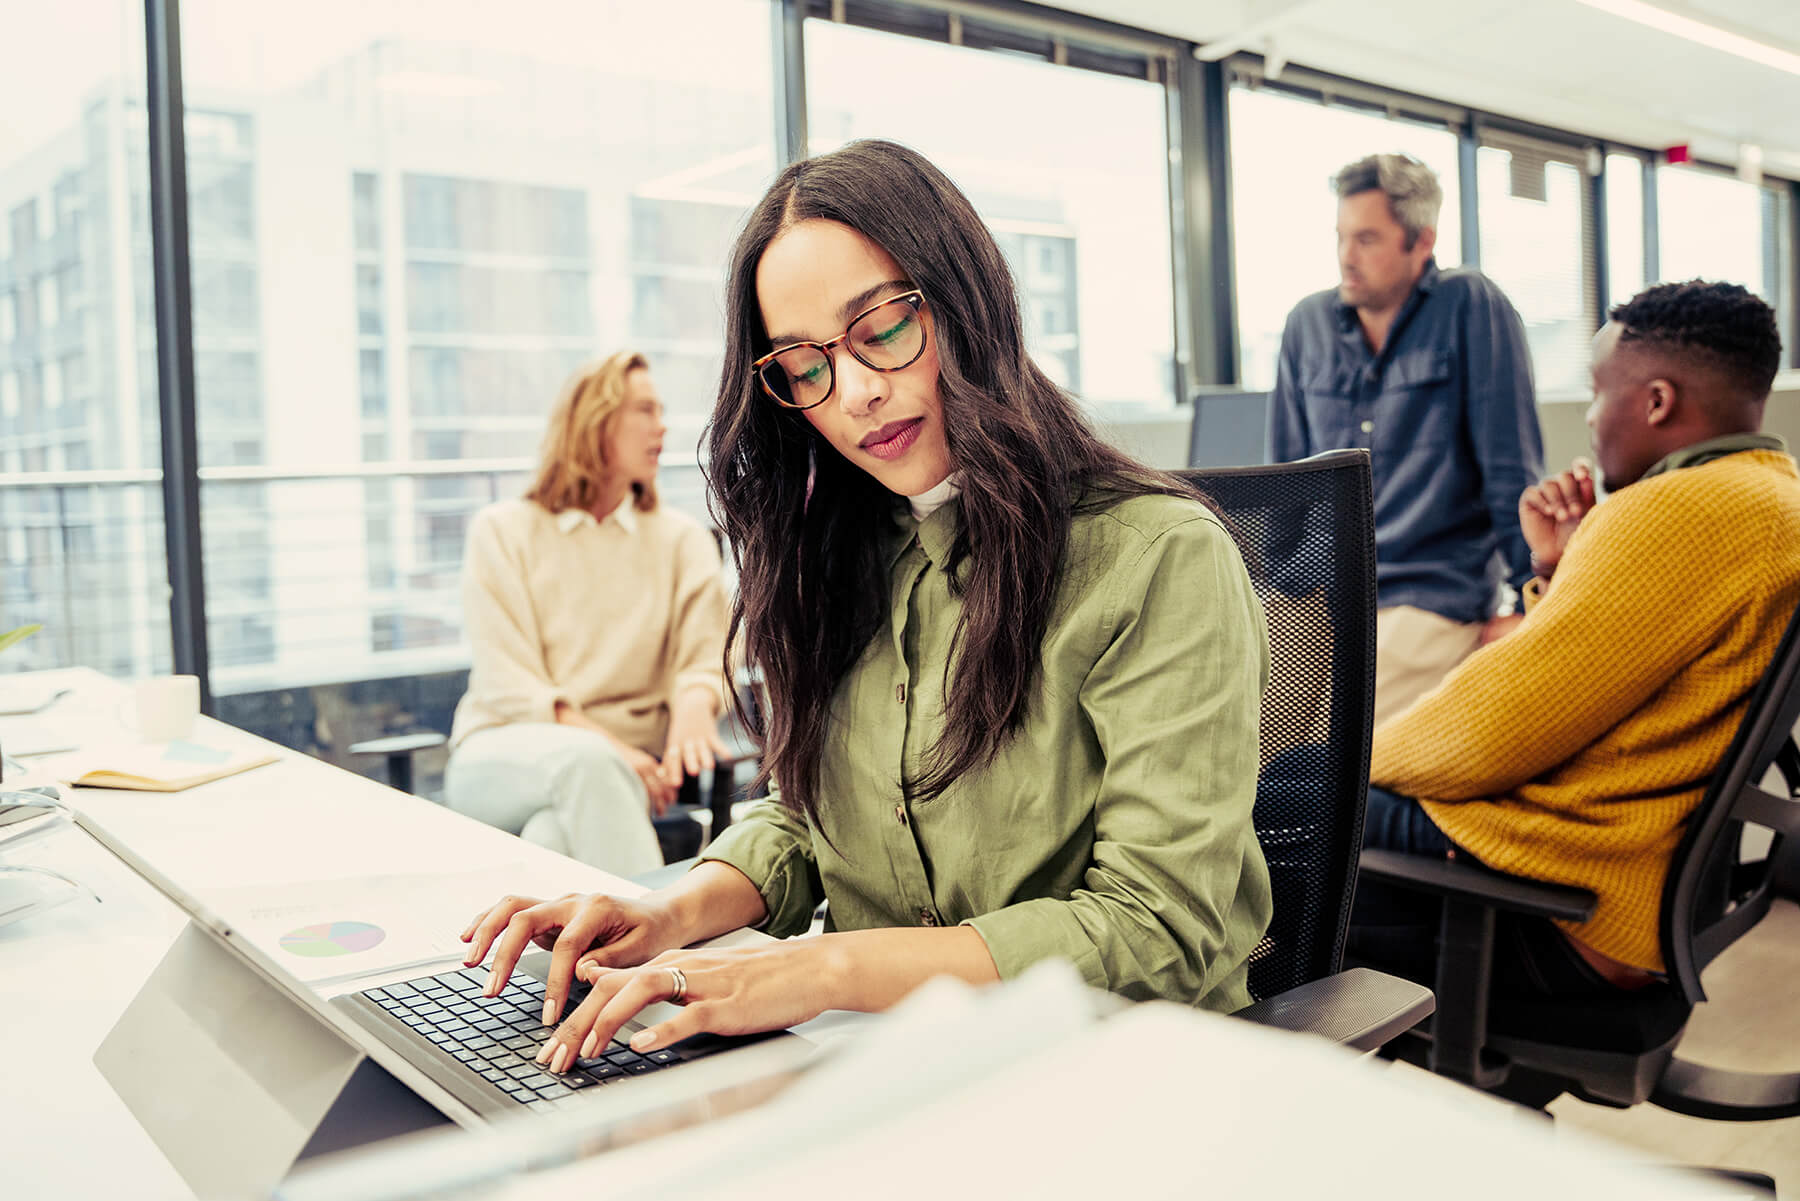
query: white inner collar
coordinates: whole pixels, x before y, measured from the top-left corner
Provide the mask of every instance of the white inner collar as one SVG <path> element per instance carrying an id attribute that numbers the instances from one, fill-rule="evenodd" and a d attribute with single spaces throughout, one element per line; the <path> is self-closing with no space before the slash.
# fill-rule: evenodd
<path id="1" fill-rule="evenodd" d="M 960 494 L 960 486 L 957 474 L 953 473 L 936 486 L 919 495 L 908 497 L 912 514 L 916 520 L 923 521 L 946 503 Z"/>

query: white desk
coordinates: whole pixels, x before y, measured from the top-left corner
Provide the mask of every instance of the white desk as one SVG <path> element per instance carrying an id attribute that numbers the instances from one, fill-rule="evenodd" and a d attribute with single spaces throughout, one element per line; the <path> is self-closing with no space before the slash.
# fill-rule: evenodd
<path id="1" fill-rule="evenodd" d="M 1327 1047 L 1224 1020 L 1176 1014 L 1200 1039 L 1175 1057 L 1154 1023 L 1171 1020 L 1151 1007 L 1144 1026 L 1109 1027 L 1121 1041 L 1071 1044 L 1057 1055 L 1013 1064 L 968 1090 L 946 1090 L 938 1103 L 823 1140 L 812 1137 L 818 1098 L 756 1112 L 718 1133 L 698 1131 L 501 1190 L 508 1198 L 585 1196 L 620 1185 L 654 1197 L 695 1182 L 680 1164 L 729 1150 L 732 1139 L 795 1144 L 791 1157 L 722 1164 L 704 1195 L 791 1197 L 796 1179 L 857 1181 L 870 1196 L 916 1197 L 921 1178 L 960 1196 L 1000 1197 L 1019 1184 L 1052 1196 L 1087 1197 L 1122 1180 L 1148 1186 L 1141 1196 L 1243 1195 L 1436 1195 L 1445 1176 L 1426 1172 L 1427 1161 L 1473 1168 L 1469 1195 L 1590 1198 L 1609 1194 L 1693 1198 L 1711 1190 L 1623 1167 L 1628 1156 L 1586 1146 L 1561 1154 L 1503 1106 L 1427 1078 L 1413 1088 Z M 54 867 L 87 883 L 99 896 L 0 929 L 0 1041 L 8 1115 L 0 1124 L 0 1189 L 7 1200 L 124 1195 L 156 1201 L 193 1195 L 91 1064 L 94 1051 L 184 925 L 180 912 L 79 829 L 33 843 L 15 861 Z M 278 764 L 172 795 L 73 789 L 71 802 L 197 895 L 259 883 L 523 864 L 520 892 L 637 887 L 426 803 L 289 751 Z M 58 673 L 79 690 L 61 704 L 97 730 L 113 722 L 123 690 L 91 672 Z M 865 1105 L 889 1105 L 868 1082 L 918 1076 L 921 1058 L 903 1029 L 868 1052 L 896 1057 L 900 1066 L 860 1075 Z M 1160 1044 L 1153 1089 L 1107 1104 L 1106 1072 Z M 1280 1164 L 1287 1150 L 1321 1151 L 1327 1145 L 1337 1157 L 1303 1155 L 1271 1177 L 1249 1175 L 1251 1162 Z M 1155 1169 L 1173 1146 L 1189 1159 L 1171 1180 Z M 1403 1172 L 1391 1162 L 1416 1135 L 1426 1144 Z M 1295 1140 L 1295 1125 L 1331 1131 L 1319 1145 Z M 251 736 L 210 723 L 207 738 L 252 741 Z M 1508 1147 L 1506 1160 L 1482 1173 L 1495 1147 Z M 1549 1155 L 1539 1168 L 1522 1168 L 1520 1155 Z"/>
<path id="2" fill-rule="evenodd" d="M 7 861 L 54 868 L 90 886 L 100 903 L 79 900 L 0 929 L 0 1042 L 6 1118 L 0 1121 L 0 1177 L 7 1200 L 115 1195 L 157 1199 L 193 1196 L 91 1063 L 95 1050 L 186 922 L 181 912 L 85 833 L 73 828 L 30 843 Z M 296 752 L 274 747 L 280 762 L 172 795 L 84 788 L 65 790 L 65 799 L 202 900 L 224 889 L 339 877 L 473 870 L 517 862 L 521 877 L 514 891 L 543 896 L 570 890 L 640 892 L 638 886 Z M 43 673 L 75 690 L 35 721 L 78 729 L 88 743 L 127 736 L 118 726 L 128 690 L 89 670 Z M 270 746 L 244 732 L 202 718 L 202 735 L 211 743 Z M 31 762 L 36 777 L 69 760 L 49 757 Z M 445 914 L 456 926 L 468 915 Z M 761 939 L 741 931 L 734 939 Z"/>

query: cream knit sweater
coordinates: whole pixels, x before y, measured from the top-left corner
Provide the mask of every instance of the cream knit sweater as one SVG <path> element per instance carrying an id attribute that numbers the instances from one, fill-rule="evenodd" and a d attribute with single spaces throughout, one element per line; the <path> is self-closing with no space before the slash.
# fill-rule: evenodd
<path id="1" fill-rule="evenodd" d="M 705 686 L 723 695 L 722 660 L 729 611 L 718 551 L 710 534 L 688 516 L 663 508 L 636 510 L 629 495 L 621 508 L 600 521 L 576 509 L 553 515 L 535 502 L 521 499 L 498 502 L 476 513 L 468 532 L 462 591 L 471 662 L 469 686 L 454 715 L 452 746 L 482 728 L 516 722 L 552 722 L 558 699 L 576 707 L 623 741 L 660 756 L 666 737 L 670 700 L 688 686 Z"/>

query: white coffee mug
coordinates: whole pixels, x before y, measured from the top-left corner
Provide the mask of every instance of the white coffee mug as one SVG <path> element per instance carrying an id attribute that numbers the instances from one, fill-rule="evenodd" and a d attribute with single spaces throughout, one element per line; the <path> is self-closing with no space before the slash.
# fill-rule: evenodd
<path id="1" fill-rule="evenodd" d="M 191 732 L 199 710 L 199 690 L 197 677 L 192 675 L 174 675 L 141 680 L 135 686 L 136 727 L 140 737 L 147 742 L 165 742 L 186 737 Z"/>

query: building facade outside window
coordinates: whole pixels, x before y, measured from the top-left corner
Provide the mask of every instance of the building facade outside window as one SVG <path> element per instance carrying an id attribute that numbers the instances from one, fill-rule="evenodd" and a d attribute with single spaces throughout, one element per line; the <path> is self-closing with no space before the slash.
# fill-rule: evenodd
<path id="1" fill-rule="evenodd" d="M 197 380 L 203 466 L 237 473 L 202 483 L 215 693 L 446 670 L 466 665 L 458 582 L 467 520 L 482 504 L 523 491 L 557 389 L 582 362 L 623 346 L 646 352 L 669 413 L 663 496 L 705 520 L 696 449 L 720 373 L 723 265 L 736 225 L 774 172 L 769 8 L 762 0 L 702 0 L 679 7 L 565 0 L 538 7 L 529 22 L 495 22 L 482 6 L 326 0 L 301 32 L 256 6 L 192 0 L 182 10 L 190 193 L 206 193 L 194 210 L 195 353 L 230 354 Z M 206 113 L 205 140 L 193 134 L 195 113 Z"/>
<path id="2" fill-rule="evenodd" d="M 137 215 L 149 192 L 144 152 L 142 9 L 111 0 L 77 0 L 33 13 L 30 53 L 13 55 L 0 79 L 0 102 L 9 116 L 0 126 L 0 530 L 0 627 L 41 621 L 44 633 L 7 652 L 7 671 L 79 664 L 124 677 L 169 671 L 171 658 L 160 482 L 161 436 L 156 399 L 154 324 L 136 317 L 148 311 L 150 263 Z"/>
<path id="3" fill-rule="evenodd" d="M 1174 405 L 1175 347 L 1165 88 L 1159 84 L 812 19 L 805 24 L 809 151 L 817 155 L 864 136 L 903 142 L 927 156 L 965 191 L 994 234 L 1014 273 L 1024 310 L 1027 349 L 1052 380 L 1075 393 L 1101 418 Z M 871 78 L 932 81 L 909 92 L 903 104 L 867 84 Z"/>

